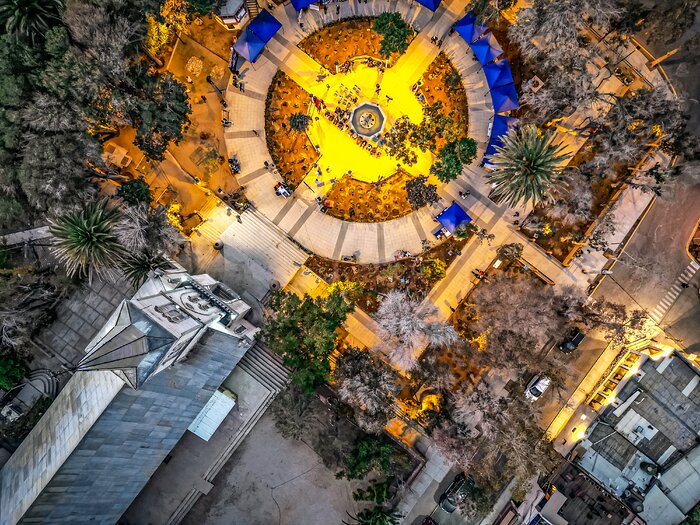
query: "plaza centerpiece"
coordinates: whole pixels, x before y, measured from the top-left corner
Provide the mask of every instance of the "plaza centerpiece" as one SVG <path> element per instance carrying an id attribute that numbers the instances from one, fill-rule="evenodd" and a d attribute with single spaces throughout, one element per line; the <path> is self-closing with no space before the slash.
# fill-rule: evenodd
<path id="1" fill-rule="evenodd" d="M 369 102 L 365 102 L 356 107 L 351 114 L 350 124 L 353 130 L 359 135 L 366 137 L 371 138 L 381 133 L 384 127 L 385 119 L 384 115 L 380 106 Z"/>

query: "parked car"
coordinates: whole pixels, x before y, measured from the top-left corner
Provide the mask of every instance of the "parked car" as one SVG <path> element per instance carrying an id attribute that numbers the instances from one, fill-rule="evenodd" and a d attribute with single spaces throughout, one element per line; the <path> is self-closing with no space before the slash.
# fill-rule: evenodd
<path id="1" fill-rule="evenodd" d="M 438 522 L 434 520 L 435 519 L 430 516 L 428 516 L 424 518 L 421 525 L 438 525 Z"/>
<path id="2" fill-rule="evenodd" d="M 569 335 L 558 347 L 559 351 L 566 354 L 570 353 L 577 349 L 585 337 L 584 333 L 578 329 L 574 329 Z"/>
<path id="3" fill-rule="evenodd" d="M 532 402 L 533 402 L 540 398 L 550 385 L 551 383 L 551 379 L 545 375 L 539 374 L 534 376 L 528 384 L 525 390 L 525 397 Z"/>
<path id="4" fill-rule="evenodd" d="M 448 513 L 453 513 L 465 497 L 464 489 L 471 478 L 469 478 L 463 473 L 459 473 L 455 477 L 444 493 L 440 496 L 439 505 L 442 510 Z"/>

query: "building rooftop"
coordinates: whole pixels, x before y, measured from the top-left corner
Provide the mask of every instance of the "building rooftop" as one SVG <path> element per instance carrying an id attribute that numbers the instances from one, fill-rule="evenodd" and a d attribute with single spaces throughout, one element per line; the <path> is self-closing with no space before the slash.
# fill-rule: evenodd
<path id="1" fill-rule="evenodd" d="M 180 267 L 173 270 L 152 275 L 131 300 L 122 302 L 87 347 L 87 352 L 77 370 L 37 424 L 0 471 L 0 524 L 31 523 L 75 523 L 84 522 L 115 523 L 253 343 L 257 329 L 242 318 L 250 308 L 233 291 L 205 275 L 189 276 Z"/>
<path id="2" fill-rule="evenodd" d="M 575 452 L 577 464 L 650 524 L 661 525 L 678 523 L 700 498 L 700 486 L 690 494 L 679 480 L 697 475 L 700 483 L 700 456 L 697 452 L 700 432 L 700 375 L 695 367 L 679 355 L 671 354 L 656 360 L 646 356 L 642 358 L 640 368 L 631 370 L 615 391 L 615 399 L 591 425 L 585 438 Z"/>
<path id="3" fill-rule="evenodd" d="M 633 513 L 605 490 L 594 480 L 572 464 L 565 461 L 552 479 L 550 497 L 540 512 L 543 517 L 553 523 L 584 525 L 620 525 L 628 522 Z"/>

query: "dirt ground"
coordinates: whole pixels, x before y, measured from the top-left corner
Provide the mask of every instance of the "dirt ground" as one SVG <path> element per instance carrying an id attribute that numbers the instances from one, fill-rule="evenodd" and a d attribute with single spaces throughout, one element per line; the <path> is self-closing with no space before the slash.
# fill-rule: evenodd
<path id="1" fill-rule="evenodd" d="M 361 508 L 352 498 L 352 491 L 364 483 L 335 479 L 335 472 L 325 468 L 319 456 L 303 442 L 283 438 L 276 428 L 272 414 L 268 411 L 260 420 L 242 444 L 215 479 L 213 489 L 199 500 L 182 523 L 186 525 L 229 525 L 234 524 L 261 525 L 324 525 L 340 523 L 347 518 L 346 511 L 354 513 Z"/>
<path id="2" fill-rule="evenodd" d="M 287 183 L 295 187 L 302 182 L 311 167 L 318 160 L 319 155 L 306 134 L 290 131 L 288 117 L 295 113 L 306 114 L 310 100 L 307 92 L 283 72 L 278 71 L 272 82 L 267 95 L 265 121 L 267 146 L 273 160 L 281 174 Z"/>
<path id="3" fill-rule="evenodd" d="M 327 200 L 332 201 L 333 207 L 328 210 L 329 215 L 345 220 L 360 222 L 379 222 L 394 219 L 405 215 L 413 211 L 408 201 L 405 189 L 405 183 L 412 177 L 404 171 L 399 170 L 395 175 L 389 178 L 378 189 L 372 184 L 361 181 L 347 175 L 338 181 L 326 196 Z"/>
<path id="4" fill-rule="evenodd" d="M 422 300 L 439 279 L 421 274 L 421 261 L 432 259 L 442 260 L 447 267 L 458 255 L 461 250 L 466 244 L 468 240 L 452 238 L 424 253 L 421 257 L 414 257 L 400 260 L 396 262 L 379 265 L 358 265 L 350 263 L 345 263 L 314 256 L 307 260 L 306 265 L 327 282 L 332 283 L 340 281 L 352 281 L 361 284 L 364 290 L 357 302 L 358 307 L 369 313 L 375 312 L 379 304 L 382 295 L 395 288 L 410 293 L 416 300 Z"/>
<path id="5" fill-rule="evenodd" d="M 187 29 L 186 34 L 193 39 L 227 62 L 230 58 L 231 51 L 231 47 L 240 33 L 239 29 L 233 30 L 229 30 L 216 20 L 214 16 L 211 14 L 205 17 L 196 18 Z"/>
<path id="6" fill-rule="evenodd" d="M 421 91 L 430 105 L 440 101 L 443 106 L 444 113 L 449 115 L 454 112 L 455 120 L 459 122 L 459 126 L 466 138 L 468 131 L 468 106 L 466 92 L 461 81 L 461 78 L 445 53 L 441 52 L 438 56 L 429 66 L 422 77 Z M 436 141 L 437 145 L 435 154 L 445 144 L 444 140 L 438 137 Z"/>
<path id="7" fill-rule="evenodd" d="M 327 25 L 301 41 L 297 46 L 331 71 L 335 71 L 336 63 L 341 64 L 358 56 L 370 56 L 376 59 L 383 59 L 379 53 L 380 43 L 383 37 L 376 33 L 372 29 L 375 18 L 355 18 Z M 389 66 L 393 65 L 400 55 L 395 52 L 389 59 Z M 330 10 L 336 7 L 331 5 Z"/>

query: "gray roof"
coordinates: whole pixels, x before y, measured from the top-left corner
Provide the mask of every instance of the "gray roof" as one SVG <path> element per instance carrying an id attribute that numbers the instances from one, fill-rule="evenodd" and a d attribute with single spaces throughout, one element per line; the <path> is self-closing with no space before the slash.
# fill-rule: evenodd
<path id="1" fill-rule="evenodd" d="M 622 388 L 617 397 L 622 403 L 630 398 L 635 392 L 639 392 L 629 408 L 643 418 L 658 431 L 651 439 L 643 439 L 635 446 L 643 453 L 657 462 L 664 456 L 664 460 L 670 459 L 663 454 L 672 446 L 678 451 L 687 451 L 697 446 L 697 438 L 700 433 L 700 386 L 694 386 L 699 380 L 697 371 L 680 357 L 673 356 L 661 361 L 646 360 L 640 368 L 641 376 L 635 380 L 631 380 Z M 605 413 L 605 420 L 614 425 L 624 417 L 624 413 L 615 415 L 615 407 L 609 407 Z"/>
<path id="2" fill-rule="evenodd" d="M 190 352 L 188 359 L 153 376 L 137 390 L 122 387 L 123 383 L 112 372 L 78 372 L 71 380 L 44 416 L 1 471 L 2 484 L 0 524 L 39 523 L 46 524 L 115 523 L 181 437 L 213 393 L 232 370 L 246 351 L 238 347 L 230 335 L 213 329 L 208 329 Z M 64 445 L 64 435 L 71 437 Z M 96 384 L 97 379 L 106 384 Z"/>
<path id="3" fill-rule="evenodd" d="M 110 317 L 105 325 L 86 349 L 86 354 L 77 366 L 78 370 L 120 370 L 120 376 L 133 388 L 140 388 L 175 341 L 176 338 L 129 301 L 123 301 Z"/>

